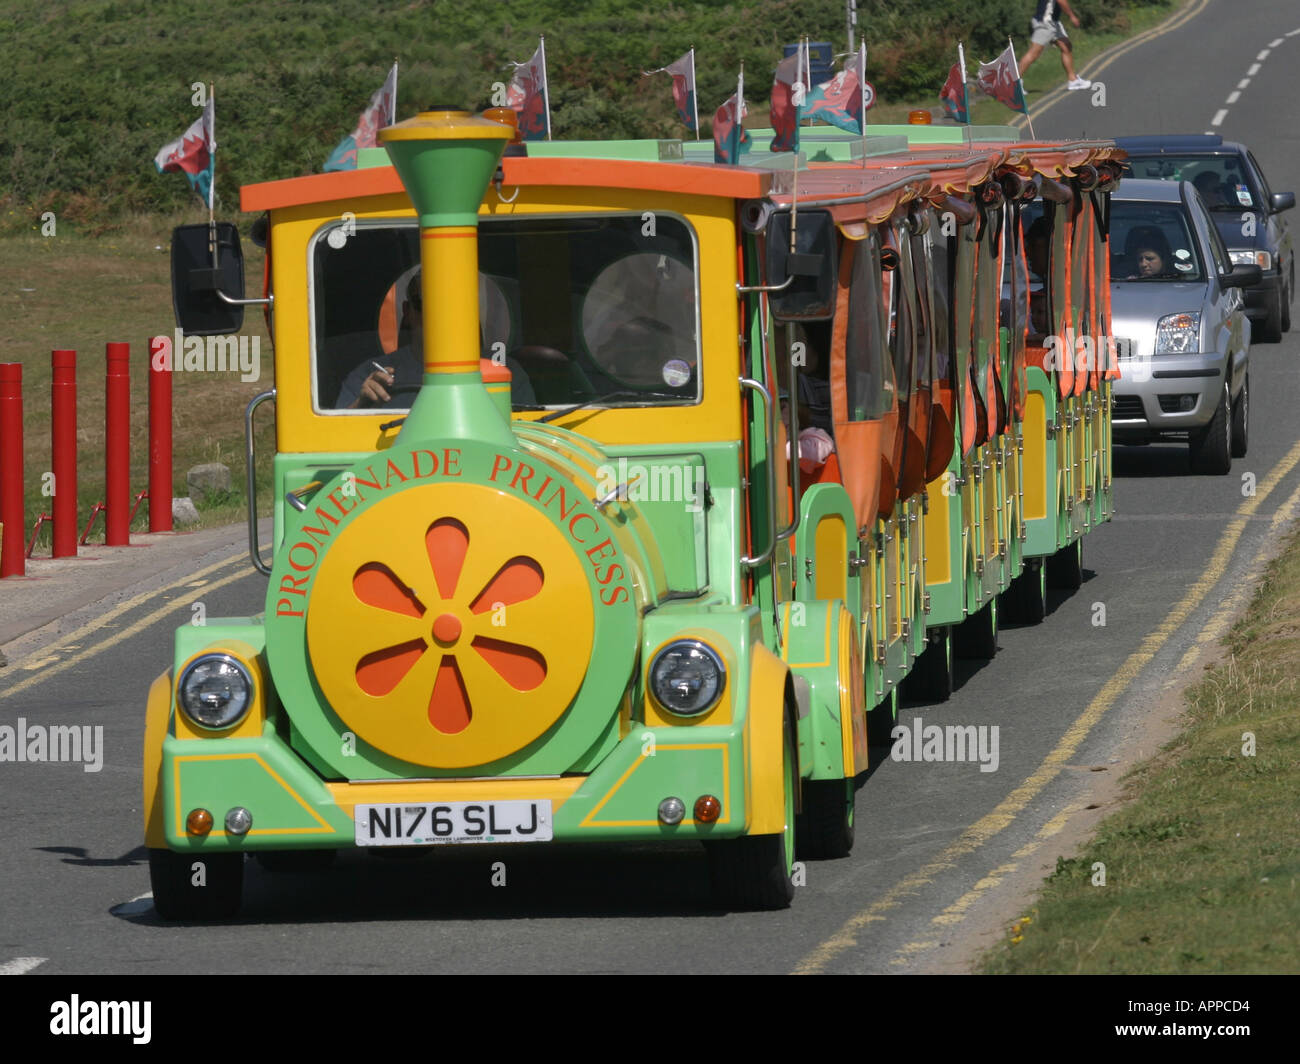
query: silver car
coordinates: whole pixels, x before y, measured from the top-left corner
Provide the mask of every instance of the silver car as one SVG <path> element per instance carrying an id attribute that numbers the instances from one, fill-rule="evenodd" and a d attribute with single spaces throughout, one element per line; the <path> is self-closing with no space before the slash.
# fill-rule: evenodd
<path id="1" fill-rule="evenodd" d="M 1187 439 L 1193 472 L 1227 475 L 1233 457 L 1245 456 L 1248 444 L 1250 323 L 1245 313 L 1242 289 L 1260 282 L 1260 267 L 1234 264 L 1198 192 L 1190 182 L 1125 179 L 1111 199 L 1110 226 L 1112 329 L 1117 340 L 1122 376 L 1112 387 L 1113 436 L 1116 443 L 1145 443 L 1159 439 Z"/>

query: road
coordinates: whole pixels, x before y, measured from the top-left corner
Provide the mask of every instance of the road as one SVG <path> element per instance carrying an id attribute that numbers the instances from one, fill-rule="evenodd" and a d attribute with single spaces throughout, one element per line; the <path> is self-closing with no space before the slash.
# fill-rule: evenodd
<path id="1" fill-rule="evenodd" d="M 1086 583 L 1072 596 L 1053 595 L 1050 616 L 1037 628 L 1006 628 L 994 663 L 961 669 L 957 696 L 943 706 L 907 705 L 902 719 L 1001 727 L 998 771 L 981 774 L 976 764 L 878 763 L 858 793 L 858 846 L 848 860 L 812 863 L 789 912 L 728 913 L 709 906 L 703 853 L 622 848 L 487 854 L 472 848 L 408 861 L 351 854 L 324 877 L 271 876 L 250 863 L 242 919 L 224 926 L 162 925 L 152 912 L 140 814 L 141 730 L 147 684 L 168 662 L 171 628 L 190 619 L 192 602 L 202 601 L 209 618 L 260 610 L 265 582 L 237 558 L 210 573 L 201 587 L 181 586 L 126 610 L 39 669 L 0 673 L 0 714 L 6 723 L 103 725 L 104 758 L 98 773 L 76 764 L 2 764 L 0 969 L 41 973 L 438 972 L 910 972 L 943 969 L 947 957 L 968 955 L 976 930 L 1005 915 L 1007 882 L 1036 877 L 1068 815 L 1087 804 L 1098 776 L 1127 764 L 1159 694 L 1247 589 L 1250 565 L 1279 535 L 1273 519 L 1300 486 L 1295 410 L 1300 402 L 1300 331 L 1252 350 L 1252 447 L 1228 477 L 1191 477 L 1182 446 L 1117 449 L 1117 519 L 1085 541 Z M 1105 107 L 1090 92 L 1031 99 L 1040 138 L 1218 130 L 1252 145 L 1276 191 L 1300 186 L 1300 143 L 1294 108 L 1300 74 L 1300 13 L 1289 0 L 1193 0 L 1193 17 L 1104 61 Z M 506 883 L 493 886 L 490 862 L 506 860 Z M 1257 481 L 1253 498 L 1242 495 L 1246 472 Z"/>

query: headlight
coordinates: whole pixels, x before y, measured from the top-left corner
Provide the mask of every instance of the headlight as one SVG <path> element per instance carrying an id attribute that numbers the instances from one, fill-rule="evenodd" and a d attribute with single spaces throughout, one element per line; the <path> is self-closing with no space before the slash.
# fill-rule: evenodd
<path id="1" fill-rule="evenodd" d="M 1195 353 L 1199 351 L 1200 312 L 1169 314 L 1158 320 L 1154 354 L 1178 354 Z"/>
<path id="2" fill-rule="evenodd" d="M 252 702 L 253 682 L 246 668 L 236 659 L 227 654 L 205 654 L 191 662 L 182 675 L 178 692 L 179 705 L 193 722 L 201 727 L 212 730 L 225 729 L 235 724 L 244 716 Z"/>
<path id="3" fill-rule="evenodd" d="M 1231 262 L 1235 265 L 1257 265 L 1263 270 L 1270 270 L 1272 264 L 1271 253 L 1267 251 L 1241 250 L 1229 251 Z"/>
<path id="4" fill-rule="evenodd" d="M 700 641 L 684 640 L 669 644 L 657 653 L 651 663 L 649 674 L 649 686 L 653 695 L 665 709 L 679 716 L 694 716 L 704 713 L 716 703 L 724 690 L 726 674 L 724 665 L 716 652 Z"/>

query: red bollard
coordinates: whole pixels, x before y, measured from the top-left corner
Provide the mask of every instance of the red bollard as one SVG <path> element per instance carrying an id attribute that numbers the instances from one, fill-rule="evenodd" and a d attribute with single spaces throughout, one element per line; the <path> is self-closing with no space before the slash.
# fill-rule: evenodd
<path id="1" fill-rule="evenodd" d="M 76 352 L 72 350 L 55 350 L 51 352 L 52 372 L 51 400 L 52 418 L 52 458 L 54 481 L 52 557 L 75 557 L 77 553 L 77 451 L 76 428 Z"/>
<path id="2" fill-rule="evenodd" d="M 109 342 L 106 346 L 106 459 L 106 532 L 105 545 L 110 546 L 129 546 L 129 516 L 130 508 L 129 475 L 130 445 L 129 343 Z"/>
<path id="3" fill-rule="evenodd" d="M 171 360 L 161 356 L 172 347 L 171 337 L 157 336 L 150 339 L 149 394 L 149 465 L 148 488 L 150 533 L 172 531 L 172 475 L 173 471 L 172 448 L 172 383 Z"/>
<path id="4" fill-rule="evenodd" d="M 24 523 L 23 411 L 22 406 L 22 363 L 0 363 L 0 525 L 4 526 L 0 540 L 0 578 L 25 575 Z"/>

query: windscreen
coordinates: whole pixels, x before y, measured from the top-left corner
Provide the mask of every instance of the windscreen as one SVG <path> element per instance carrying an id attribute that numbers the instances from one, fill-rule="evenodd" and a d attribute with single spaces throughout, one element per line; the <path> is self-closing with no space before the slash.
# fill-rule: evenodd
<path id="1" fill-rule="evenodd" d="M 1112 200 L 1110 238 L 1112 283 L 1125 281 L 1159 283 L 1200 281 L 1204 279 L 1204 265 L 1186 212 L 1182 204 L 1173 204 Z"/>
<path id="2" fill-rule="evenodd" d="M 1186 180 L 1193 182 L 1208 208 L 1212 210 L 1235 211 L 1260 209 L 1261 195 L 1238 155 L 1234 154 L 1214 155 L 1162 155 L 1128 160 L 1129 177 L 1177 181 Z"/>

